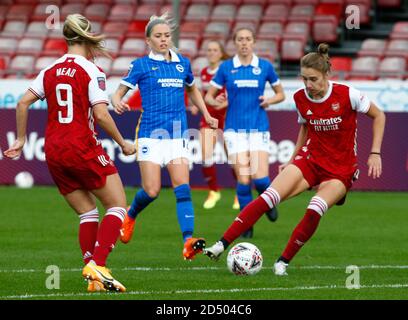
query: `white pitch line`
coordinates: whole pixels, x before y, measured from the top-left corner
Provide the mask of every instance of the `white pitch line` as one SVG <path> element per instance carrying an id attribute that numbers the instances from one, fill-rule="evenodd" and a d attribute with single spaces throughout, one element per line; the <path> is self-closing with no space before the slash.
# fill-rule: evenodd
<path id="1" fill-rule="evenodd" d="M 196 271 L 217 270 L 221 270 L 225 269 L 224 265 L 223 267 L 212 267 L 208 266 L 198 267 L 181 267 L 177 268 L 163 267 L 144 267 L 142 266 L 140 267 L 110 268 L 114 271 L 140 271 L 144 272 L 161 271 Z M 346 265 L 342 266 L 324 265 L 313 265 L 309 266 L 294 266 L 290 268 L 293 270 L 310 270 L 317 269 L 338 270 L 342 270 L 348 267 Z M 355 265 L 360 269 L 408 269 L 408 265 Z M 0 269 L 0 273 L 27 273 L 44 272 L 44 269 Z M 61 268 L 59 272 L 78 272 L 82 271 L 82 268 L 66 268 L 68 269 Z M 272 270 L 274 267 L 264 267 L 261 269 L 268 270 Z"/>
<path id="2" fill-rule="evenodd" d="M 221 289 L 208 289 L 186 290 L 151 291 L 133 291 L 122 293 L 117 293 L 118 297 L 125 295 L 163 295 L 196 294 L 232 293 L 249 292 L 262 292 L 285 291 L 302 291 L 325 290 L 340 289 L 347 290 L 347 288 L 343 286 L 331 285 L 325 286 L 302 286 L 289 288 L 285 287 L 253 288 L 243 288 Z M 67 293 L 63 294 L 33 294 L 5 296 L 0 296 L 0 299 L 21 299 L 44 298 L 55 298 L 78 297 L 99 297 L 108 296 L 116 293 Z M 408 284 L 375 284 L 373 285 L 364 285 L 360 286 L 360 289 L 380 289 L 389 288 L 393 289 L 408 288 Z"/>

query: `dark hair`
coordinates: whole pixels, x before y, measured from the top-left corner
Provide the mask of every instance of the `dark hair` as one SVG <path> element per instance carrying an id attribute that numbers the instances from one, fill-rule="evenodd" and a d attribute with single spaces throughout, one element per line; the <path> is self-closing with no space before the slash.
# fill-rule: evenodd
<path id="1" fill-rule="evenodd" d="M 320 43 L 317 49 L 317 52 L 313 52 L 309 53 L 302 57 L 301 62 L 300 61 L 301 68 L 312 68 L 319 71 L 324 74 L 329 73 L 331 68 L 331 66 L 330 59 L 328 54 L 329 50 L 329 45 L 326 43 Z"/>
<path id="2" fill-rule="evenodd" d="M 237 33 L 243 30 L 247 30 L 247 31 L 251 32 L 252 36 L 255 42 L 256 38 L 255 33 L 254 29 L 253 31 L 250 27 L 239 27 L 241 28 L 237 28 L 234 32 L 233 37 L 233 41 L 235 42 L 237 35 Z"/>
<path id="3" fill-rule="evenodd" d="M 227 53 L 223 44 L 218 40 L 212 39 L 214 40 L 209 40 L 207 44 L 208 47 L 208 44 L 212 43 L 216 43 L 219 47 L 222 54 L 221 60 L 226 60 L 230 58 L 230 57 Z"/>

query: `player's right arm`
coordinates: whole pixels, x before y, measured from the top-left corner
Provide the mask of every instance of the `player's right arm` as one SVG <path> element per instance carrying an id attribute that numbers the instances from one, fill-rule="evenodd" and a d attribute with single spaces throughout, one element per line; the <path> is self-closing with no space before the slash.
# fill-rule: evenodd
<path id="1" fill-rule="evenodd" d="M 108 111 L 107 105 L 104 103 L 99 103 L 93 106 L 93 112 L 94 118 L 100 127 L 121 147 L 123 154 L 127 155 L 131 155 L 136 153 L 136 149 L 135 145 L 126 141 L 121 134 L 118 129 L 114 121 Z"/>
<path id="2" fill-rule="evenodd" d="M 8 150 L 4 151 L 4 155 L 9 158 L 15 158 L 20 156 L 26 140 L 26 132 L 28 117 L 28 110 L 31 104 L 35 103 L 39 98 L 32 91 L 28 90 L 19 101 L 16 108 L 17 137 L 17 138 L 12 145 Z"/>
<path id="3" fill-rule="evenodd" d="M 114 108 L 114 111 L 118 114 L 122 114 L 126 111 L 130 111 L 130 106 L 126 103 L 122 101 L 123 98 L 129 90 L 130 88 L 122 84 L 121 83 L 111 98 L 111 102 Z"/>
<path id="4" fill-rule="evenodd" d="M 226 99 L 223 99 L 217 98 L 218 91 L 222 89 L 225 84 L 226 80 L 225 71 L 225 62 L 220 65 L 220 66 L 216 74 L 210 82 L 210 87 L 204 99 L 207 104 L 217 109 L 221 109 L 227 107 L 228 103 Z"/>

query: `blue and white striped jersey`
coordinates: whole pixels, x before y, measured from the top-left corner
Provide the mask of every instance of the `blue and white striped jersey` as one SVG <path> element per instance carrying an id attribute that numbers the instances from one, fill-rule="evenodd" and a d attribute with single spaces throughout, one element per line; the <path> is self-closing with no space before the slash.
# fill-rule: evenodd
<path id="1" fill-rule="evenodd" d="M 225 123 L 225 130 L 248 130 L 269 131 L 269 121 L 265 109 L 261 107 L 259 97 L 264 95 L 265 86 L 268 81 L 272 86 L 278 85 L 280 82 L 279 78 L 274 69 L 273 65 L 265 59 L 260 59 L 255 54 L 249 66 L 243 66 L 237 56 L 225 61 L 221 64 L 217 73 L 210 83 L 220 90 L 225 85 L 228 97 L 228 106 Z"/>
<path id="2" fill-rule="evenodd" d="M 163 138 L 161 139 L 181 138 L 185 130 L 187 130 L 187 123 L 184 92 L 184 85 L 191 86 L 194 84 L 194 78 L 189 60 L 171 50 L 171 62 L 166 61 L 163 55 L 158 54 L 156 55 L 152 52 L 148 55 L 135 60 L 130 65 L 128 74 L 122 79 L 121 83 L 129 88 L 134 89 L 138 84 L 142 100 L 142 107 L 143 111 L 136 130 L 136 138 Z"/>

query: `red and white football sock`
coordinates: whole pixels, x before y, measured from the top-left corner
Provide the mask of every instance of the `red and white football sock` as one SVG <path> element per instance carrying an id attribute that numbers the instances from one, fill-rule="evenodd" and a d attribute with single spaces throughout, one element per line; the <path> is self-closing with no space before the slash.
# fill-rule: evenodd
<path id="1" fill-rule="evenodd" d="M 96 208 L 88 212 L 79 215 L 80 221 L 79 227 L 79 231 L 78 235 L 84 263 L 87 264 L 92 258 L 93 254 L 98 231 L 99 217 L 98 209 Z"/>
<path id="2" fill-rule="evenodd" d="M 280 196 L 276 190 L 272 187 L 268 187 L 259 197 L 248 204 L 241 212 L 232 224 L 224 234 L 223 239 L 230 243 L 232 243 L 236 239 L 244 232 L 254 225 L 263 214 L 267 211 L 271 209 L 275 206 L 279 204 L 280 200 Z"/>
<path id="3" fill-rule="evenodd" d="M 308 207 L 306 212 L 303 218 L 294 230 L 288 243 L 280 259 L 288 264 L 306 242 L 310 239 L 316 230 L 319 224 L 320 220 L 324 213 L 328 210 L 328 206 L 325 200 L 318 196 L 314 196 L 311 200 Z"/>
<path id="4" fill-rule="evenodd" d="M 95 263 L 99 266 L 105 266 L 108 255 L 112 251 L 119 236 L 121 227 L 125 217 L 126 213 L 126 209 L 119 207 L 114 207 L 109 209 L 108 209 L 106 214 L 102 221 L 98 231 L 97 239 L 94 252 L 93 259 Z"/>
<path id="5" fill-rule="evenodd" d="M 217 182 L 216 169 L 214 164 L 208 165 L 207 165 L 204 163 L 203 162 L 202 168 L 202 172 L 204 176 L 205 181 L 206 181 L 210 190 L 215 191 L 219 191 L 219 186 Z"/>

